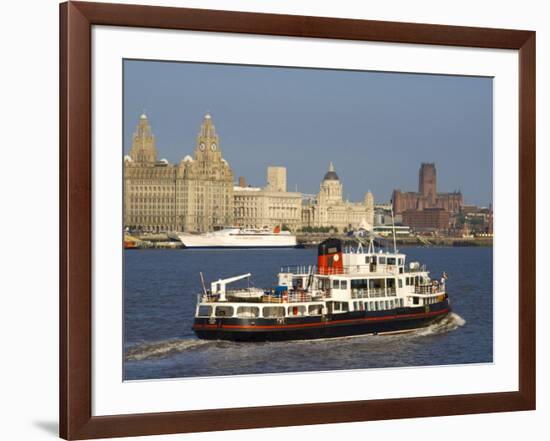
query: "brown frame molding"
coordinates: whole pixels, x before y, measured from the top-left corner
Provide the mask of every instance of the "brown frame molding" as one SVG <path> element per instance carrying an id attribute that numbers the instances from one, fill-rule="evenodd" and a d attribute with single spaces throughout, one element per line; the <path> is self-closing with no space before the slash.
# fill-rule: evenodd
<path id="1" fill-rule="evenodd" d="M 66 439 L 83 439 L 314 424 L 526 410 L 534 410 L 536 405 L 535 306 L 535 195 L 535 32 L 526 31 L 314 17 L 98 3 L 68 2 L 60 5 L 60 436 Z M 92 389 L 91 362 L 91 261 L 92 243 L 91 218 L 91 25 L 106 25 L 305 37 L 509 49 L 519 50 L 519 213 L 519 231 L 521 239 L 519 263 L 519 391 L 448 396 L 291 405 L 93 417 L 91 410 Z"/>

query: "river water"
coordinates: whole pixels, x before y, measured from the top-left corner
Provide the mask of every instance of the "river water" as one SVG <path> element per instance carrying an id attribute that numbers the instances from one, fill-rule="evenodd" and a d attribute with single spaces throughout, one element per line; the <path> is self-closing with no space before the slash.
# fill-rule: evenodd
<path id="1" fill-rule="evenodd" d="M 447 289 L 454 312 L 441 322 L 428 328 L 401 335 L 362 336 L 336 339 L 282 342 L 244 343 L 198 340 L 191 330 L 197 293 L 201 291 L 199 272 L 203 272 L 207 281 L 252 272 L 252 284 L 259 287 L 273 287 L 276 283 L 276 276 L 281 266 L 316 264 L 316 249 L 222 250 L 125 250 L 124 344 L 125 350 L 124 378 L 128 380 L 269 373 L 459 364 L 493 362 L 493 343 L 492 248 L 464 247 L 418 248 L 401 248 L 409 261 L 421 261 L 437 279 L 444 270 L 448 273 Z"/>

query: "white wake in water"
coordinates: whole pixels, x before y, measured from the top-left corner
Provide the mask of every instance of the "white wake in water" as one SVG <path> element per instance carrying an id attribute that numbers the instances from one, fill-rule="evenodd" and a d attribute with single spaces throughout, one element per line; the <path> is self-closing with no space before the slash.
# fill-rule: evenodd
<path id="1" fill-rule="evenodd" d="M 224 342 L 207 340 L 191 339 L 178 339 L 149 343 L 144 343 L 131 347 L 126 350 L 125 357 L 127 361 L 139 361 L 149 359 L 169 357 L 171 355 L 189 350 L 197 349 L 206 345 L 231 345 L 233 342 Z M 432 324 L 427 327 L 408 331 L 400 335 L 425 336 L 441 334 L 456 330 L 458 328 L 465 325 L 466 321 L 456 313 L 451 313 L 437 322 Z M 351 336 L 305 340 L 296 340 L 284 342 L 278 342 L 270 343 L 274 345 L 322 344 L 328 341 L 347 340 L 363 338 L 372 338 L 372 335 L 359 335 Z M 234 343 L 232 344 L 246 345 L 247 343 Z M 398 338 L 399 334 L 393 334 L 393 336 Z M 251 345 L 258 345 L 258 343 L 248 343 Z"/>
<path id="2" fill-rule="evenodd" d="M 417 330 L 415 334 L 420 336 L 429 335 L 440 334 L 452 331 L 456 329 L 465 325 L 466 321 L 456 313 L 452 312 L 442 319 L 432 324 L 425 328 Z"/>
<path id="3" fill-rule="evenodd" d="M 125 358 L 129 361 L 138 361 L 153 358 L 163 358 L 175 353 L 199 347 L 209 343 L 207 340 L 182 339 L 176 339 L 172 340 L 141 344 L 128 348 L 126 351 Z"/>

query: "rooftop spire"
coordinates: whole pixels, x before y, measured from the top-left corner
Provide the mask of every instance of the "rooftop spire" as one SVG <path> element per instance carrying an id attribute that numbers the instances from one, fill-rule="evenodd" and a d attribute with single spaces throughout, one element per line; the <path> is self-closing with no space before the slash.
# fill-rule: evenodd
<path id="1" fill-rule="evenodd" d="M 325 181 L 327 180 L 331 180 L 338 181 L 339 179 L 338 175 L 336 174 L 334 166 L 332 160 L 329 165 L 329 168 L 323 179 Z"/>
<path id="2" fill-rule="evenodd" d="M 204 117 L 199 136 L 207 138 L 214 138 L 217 136 L 215 128 L 211 114 L 207 112 Z"/>
<path id="3" fill-rule="evenodd" d="M 155 162 L 157 154 L 154 137 L 151 130 L 146 114 L 142 113 L 139 120 L 133 135 L 132 147 L 130 153 L 130 157 L 137 162 Z"/>

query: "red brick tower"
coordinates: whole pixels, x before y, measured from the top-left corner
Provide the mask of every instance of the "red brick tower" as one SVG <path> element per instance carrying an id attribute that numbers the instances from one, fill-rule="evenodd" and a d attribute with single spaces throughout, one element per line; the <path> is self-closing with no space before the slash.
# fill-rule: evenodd
<path id="1" fill-rule="evenodd" d="M 419 173 L 419 192 L 425 199 L 427 207 L 425 205 L 424 208 L 428 208 L 435 207 L 436 203 L 437 192 L 436 183 L 436 169 L 434 163 L 422 163 Z"/>

